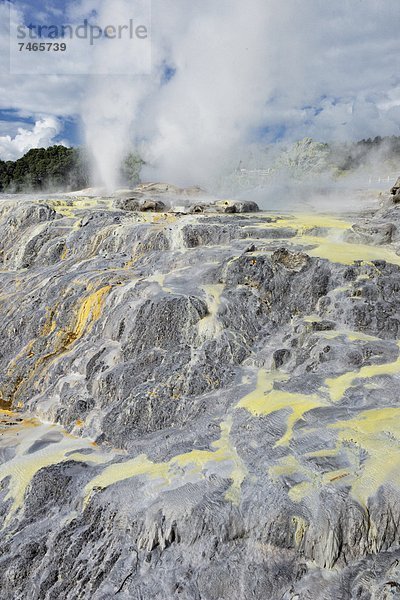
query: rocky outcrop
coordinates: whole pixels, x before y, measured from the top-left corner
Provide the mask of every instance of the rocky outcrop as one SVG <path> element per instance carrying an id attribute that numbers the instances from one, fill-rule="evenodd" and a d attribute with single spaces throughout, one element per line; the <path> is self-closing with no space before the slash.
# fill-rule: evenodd
<path id="1" fill-rule="evenodd" d="M 241 202 L 237 201 L 233 201 L 223 200 L 215 203 L 216 209 L 224 213 L 250 213 L 259 211 L 259 207 L 255 202 L 247 201 L 243 201 Z"/>
<path id="2" fill-rule="evenodd" d="M 391 189 L 390 191 L 393 196 L 398 196 L 400 189 L 400 175 L 399 177 L 394 185 Z M 394 200 L 395 202 L 395 199 Z"/>
<path id="3" fill-rule="evenodd" d="M 128 211 L 145 212 L 162 212 L 166 210 L 166 206 L 162 201 L 158 200 L 147 199 L 135 197 L 128 197 L 126 198 L 119 198 L 115 203 L 116 208 Z"/>
<path id="4" fill-rule="evenodd" d="M 141 184 L 131 192 L 122 192 L 117 194 L 113 205 L 118 209 L 126 211 L 141 212 L 170 212 L 176 215 L 182 214 L 217 213 L 231 214 L 238 213 L 251 213 L 260 211 L 256 202 L 250 201 L 214 200 L 209 198 L 204 190 L 198 187 L 182 189 L 168 184 Z M 193 202 L 195 198 L 198 202 Z"/>
<path id="5" fill-rule="evenodd" d="M 165 210 L 158 195 L 183 192 L 149 185 L 128 198 L 57 198 L 39 202 L 17 200 L 0 203 L 0 317 L 2 344 L 0 351 L 0 520 L 4 537 L 0 557 L 0 580 L 3 599 L 114 598 L 222 600 L 226 598 L 285 599 L 388 598 L 399 590 L 399 429 L 398 380 L 400 369 L 398 291 L 400 287 L 400 259 L 396 252 L 398 217 L 393 206 L 352 223 L 332 216 L 265 215 L 246 203 L 196 203 L 204 212 Z M 158 202 L 147 210 L 139 210 L 150 197 Z"/>

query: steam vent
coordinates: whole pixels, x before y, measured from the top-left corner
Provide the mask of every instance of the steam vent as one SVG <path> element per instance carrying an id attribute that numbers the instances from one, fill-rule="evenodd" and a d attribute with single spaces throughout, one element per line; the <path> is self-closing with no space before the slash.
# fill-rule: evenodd
<path id="1" fill-rule="evenodd" d="M 40 200 L 6 199 L 0 202 L 0 600 L 340 600 L 386 600 L 400 598 L 400 210 L 398 181 L 376 210 L 337 215 L 261 213 L 253 202 L 209 201 L 198 187 L 183 191 L 168 185 L 142 185 L 132 192 L 110 197 L 48 196 Z"/>

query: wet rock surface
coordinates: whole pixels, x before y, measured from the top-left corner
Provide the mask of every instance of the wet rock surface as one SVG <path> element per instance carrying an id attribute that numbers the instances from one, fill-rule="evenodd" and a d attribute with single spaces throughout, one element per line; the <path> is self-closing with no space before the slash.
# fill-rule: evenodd
<path id="1" fill-rule="evenodd" d="M 400 588 L 399 503 L 400 471 L 400 408 L 398 386 L 400 371 L 400 258 L 397 247 L 400 213 L 393 202 L 366 216 L 265 214 L 248 202 L 199 202 L 200 189 L 182 190 L 160 184 L 151 184 L 117 198 L 60 198 L 32 201 L 15 199 L 0 202 L 0 521 L 3 535 L 0 556 L 1 597 L 5 599 L 116 598 L 215 600 L 228 599 L 382 599 L 398 597 Z M 172 193 L 180 198 L 174 209 L 165 196 Z M 191 209 L 188 202 L 178 211 L 182 198 L 192 197 Z"/>

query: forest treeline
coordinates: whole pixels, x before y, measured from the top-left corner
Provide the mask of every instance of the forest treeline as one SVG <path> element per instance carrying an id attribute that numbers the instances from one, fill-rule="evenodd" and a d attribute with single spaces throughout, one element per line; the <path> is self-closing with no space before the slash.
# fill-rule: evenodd
<path id="1" fill-rule="evenodd" d="M 81 148 L 68 148 L 61 145 L 56 145 L 46 148 L 31 149 L 22 157 L 15 161 L 0 161 L 0 192 L 12 193 L 38 191 L 72 191 L 87 188 L 90 184 L 90 174 L 89 161 L 85 150 Z M 121 167 L 121 180 L 124 184 L 133 186 L 140 182 L 140 170 L 143 162 L 136 154 L 132 153 L 126 157 Z"/>
<path id="2" fill-rule="evenodd" d="M 88 163 L 82 149 L 70 148 L 58 145 L 47 148 L 30 149 L 23 157 L 15 161 L 0 161 L 0 192 L 18 192 L 48 190 L 52 191 L 58 190 L 67 191 L 81 189 L 89 185 L 89 172 Z"/>

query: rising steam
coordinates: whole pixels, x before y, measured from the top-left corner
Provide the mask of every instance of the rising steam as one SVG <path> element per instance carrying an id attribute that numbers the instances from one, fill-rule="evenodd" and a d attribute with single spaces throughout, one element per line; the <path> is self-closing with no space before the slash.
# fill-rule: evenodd
<path id="1" fill-rule="evenodd" d="M 250 4 L 235 0 L 206 1 L 189 4 L 180 0 L 165 0 L 152 2 L 153 25 L 152 30 L 152 73 L 136 75 L 130 68 L 134 50 L 127 41 L 121 53 L 121 44 L 105 43 L 97 57 L 112 73 L 114 68 L 121 70 L 121 60 L 125 75 L 97 77 L 91 81 L 82 112 L 86 141 L 92 155 L 95 181 L 112 190 L 118 184 L 118 168 L 124 155 L 135 145 L 139 146 L 146 163 L 145 174 L 147 178 L 166 179 L 179 184 L 197 183 L 205 185 L 225 166 L 229 166 L 239 158 L 239 150 L 263 118 L 267 90 L 265 73 L 268 45 L 265 38 L 270 7 L 264 0 L 251 0 Z M 113 3 L 103 2 L 97 20 L 101 24 L 127 22 L 134 12 L 135 2 L 119 0 Z"/>
<path id="2" fill-rule="evenodd" d="M 237 165 L 248 149 L 262 143 L 299 139 L 309 136 L 323 141 L 352 139 L 398 133 L 400 120 L 399 103 L 395 92 L 370 94 L 370 90 L 382 90 L 382 78 L 387 69 L 387 54 L 376 49 L 380 47 L 378 32 L 387 31 L 389 48 L 399 47 L 399 36 L 387 26 L 397 14 L 397 0 L 388 0 L 382 5 L 374 0 L 365 0 L 354 8 L 347 1 L 340 5 L 314 0 L 247 0 L 192 0 L 152 0 L 151 72 L 142 72 L 135 62 L 136 46 L 128 41 L 123 45 L 110 42 L 102 43 L 98 59 L 109 75 L 98 76 L 88 81 L 88 89 L 82 112 L 86 141 L 92 154 L 95 181 L 113 190 L 119 183 L 119 165 L 127 152 L 137 147 L 146 162 L 143 174 L 146 179 L 167 180 L 181 185 L 198 184 L 208 187 L 219 178 L 220 173 Z M 98 13 L 96 19 L 101 25 L 125 23 L 133 16 L 138 22 L 144 15 L 146 0 L 119 0 L 98 2 L 81 0 L 82 15 L 95 6 Z M 375 24 L 368 31 L 368 45 L 364 45 L 358 26 L 359 22 Z"/>

